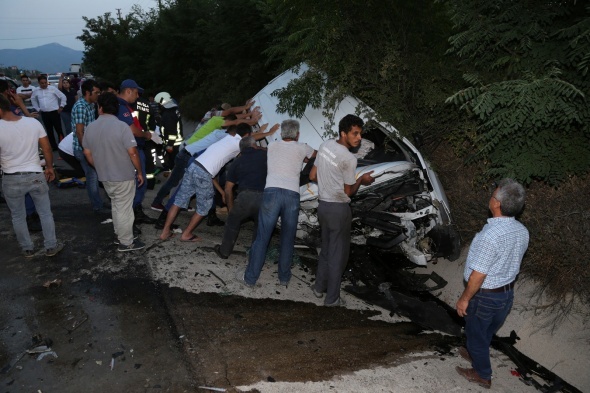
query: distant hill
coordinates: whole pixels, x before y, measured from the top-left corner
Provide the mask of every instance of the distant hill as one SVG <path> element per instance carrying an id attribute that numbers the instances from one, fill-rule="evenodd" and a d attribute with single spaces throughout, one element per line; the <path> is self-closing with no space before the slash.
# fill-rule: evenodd
<path id="1" fill-rule="evenodd" d="M 6 67 L 16 66 L 20 69 L 36 69 L 48 73 L 64 72 L 69 70 L 70 64 L 75 63 L 82 63 L 83 52 L 66 47 L 56 43 L 52 43 L 33 48 L 23 49 L 0 49 L 0 64 Z"/>

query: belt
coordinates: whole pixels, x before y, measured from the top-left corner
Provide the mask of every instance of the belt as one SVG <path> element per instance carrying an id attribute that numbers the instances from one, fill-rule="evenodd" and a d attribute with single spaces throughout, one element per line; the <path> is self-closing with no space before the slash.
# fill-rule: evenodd
<path id="1" fill-rule="evenodd" d="M 24 175 L 35 174 L 39 174 L 43 172 L 23 172 L 5 173 L 4 171 L 3 175 Z"/>
<path id="2" fill-rule="evenodd" d="M 512 282 L 501 287 L 490 289 L 485 288 L 481 288 L 479 291 L 481 293 L 500 293 L 507 292 L 513 289 L 515 281 Z"/>
<path id="3" fill-rule="evenodd" d="M 201 163 L 196 160 L 195 159 L 194 164 L 195 164 L 205 171 L 205 172 L 211 176 L 212 176 L 209 172 Z"/>

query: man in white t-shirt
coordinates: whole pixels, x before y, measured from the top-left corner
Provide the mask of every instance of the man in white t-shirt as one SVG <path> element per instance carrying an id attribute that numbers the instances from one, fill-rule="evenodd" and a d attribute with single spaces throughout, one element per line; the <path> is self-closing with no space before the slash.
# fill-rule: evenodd
<path id="1" fill-rule="evenodd" d="M 273 142 L 268 146 L 267 161 L 267 177 L 258 219 L 256 238 L 252 244 L 249 257 L 249 262 L 245 272 L 239 270 L 236 274 L 236 280 L 249 287 L 253 287 L 258 279 L 265 261 L 266 251 L 271 237 L 279 217 L 281 218 L 281 227 L 280 250 L 278 268 L 279 281 L 281 285 L 287 286 L 291 276 L 291 267 L 298 216 L 300 195 L 299 190 L 300 173 L 304 162 L 315 156 L 316 152 L 312 147 L 298 142 L 299 134 L 299 122 L 295 120 L 284 120 L 281 125 L 281 140 Z"/>
<path id="2" fill-rule="evenodd" d="M 18 242 L 23 251 L 23 255 L 28 258 L 35 256 L 34 245 L 27 228 L 25 201 L 25 196 L 28 192 L 33 200 L 40 219 L 43 231 L 45 251 L 45 256 L 54 256 L 62 250 L 63 244 L 57 242 L 55 234 L 55 226 L 51 210 L 47 182 L 55 179 L 52 150 L 45 131 L 39 122 L 34 119 L 15 115 L 10 109 L 10 101 L 0 94 L 0 165 L 3 171 L 2 188 L 5 199 L 10 210 L 14 229 Z M 45 172 L 41 166 L 38 151 L 38 146 L 42 147 L 46 162 Z"/>
<path id="3" fill-rule="evenodd" d="M 30 78 L 26 75 L 22 75 L 21 78 L 22 85 L 17 88 L 16 92 L 23 100 L 28 111 L 31 112 L 35 112 L 35 108 L 33 106 L 31 99 L 32 94 L 36 88 L 35 86 L 31 85 Z"/>
<path id="4" fill-rule="evenodd" d="M 217 182 L 215 178 L 223 166 L 239 154 L 239 143 L 242 137 L 249 136 L 252 131 L 251 126 L 245 123 L 240 123 L 233 131 L 229 131 L 227 136 L 209 147 L 191 163 L 187 167 L 179 189 L 176 194 L 174 203 L 168 212 L 165 225 L 159 239 L 165 240 L 172 236 L 171 228 L 180 210 L 188 207 L 192 195 L 196 195 L 196 205 L 195 212 L 181 236 L 180 240 L 186 242 L 195 242 L 201 239 L 192 233 L 197 226 L 208 213 L 213 203 L 214 185 L 223 196 L 223 191 Z"/>
<path id="5" fill-rule="evenodd" d="M 311 286 L 316 297 L 321 298 L 326 293 L 324 306 L 337 306 L 344 305 L 344 301 L 340 297 L 340 290 L 341 278 L 347 263 L 349 254 L 352 213 L 349 204 L 351 196 L 355 194 L 361 185 L 369 185 L 375 181 L 371 175 L 372 171 L 364 174 L 357 179 L 355 176 L 357 160 L 349 150 L 360 146 L 363 120 L 354 115 L 346 115 L 339 123 L 339 139 L 324 141 L 318 151 L 318 156 L 310 173 L 310 179 L 318 182 L 319 196 L 318 217 L 321 228 L 321 251 L 319 257 L 315 283 Z"/>

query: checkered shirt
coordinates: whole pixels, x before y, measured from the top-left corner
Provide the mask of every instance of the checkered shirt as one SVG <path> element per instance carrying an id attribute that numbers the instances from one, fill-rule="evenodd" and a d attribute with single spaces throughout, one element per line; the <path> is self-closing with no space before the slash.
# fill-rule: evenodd
<path id="1" fill-rule="evenodd" d="M 501 287 L 514 281 L 519 272 L 522 259 L 528 247 L 529 239 L 529 233 L 525 226 L 513 217 L 497 217 L 488 219 L 487 223 L 475 237 L 470 247 L 464 272 L 464 278 L 467 282 L 473 270 L 487 275 L 481 288 L 491 289 Z"/>
<path id="2" fill-rule="evenodd" d="M 83 149 L 79 142 L 78 138 L 75 131 L 76 129 L 76 124 L 84 124 L 85 127 L 95 120 L 95 110 L 94 105 L 89 103 L 83 98 L 82 98 L 73 105 L 71 113 L 71 117 L 72 131 L 74 132 L 73 141 L 73 151 L 82 151 Z"/>

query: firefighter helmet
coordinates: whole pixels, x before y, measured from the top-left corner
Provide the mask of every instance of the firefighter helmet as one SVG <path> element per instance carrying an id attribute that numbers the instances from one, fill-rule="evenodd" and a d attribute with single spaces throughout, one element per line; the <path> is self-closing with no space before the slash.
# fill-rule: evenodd
<path id="1" fill-rule="evenodd" d="M 169 93 L 165 92 L 160 92 L 155 96 L 154 100 L 165 108 L 169 108 L 176 107 L 177 105 Z"/>

